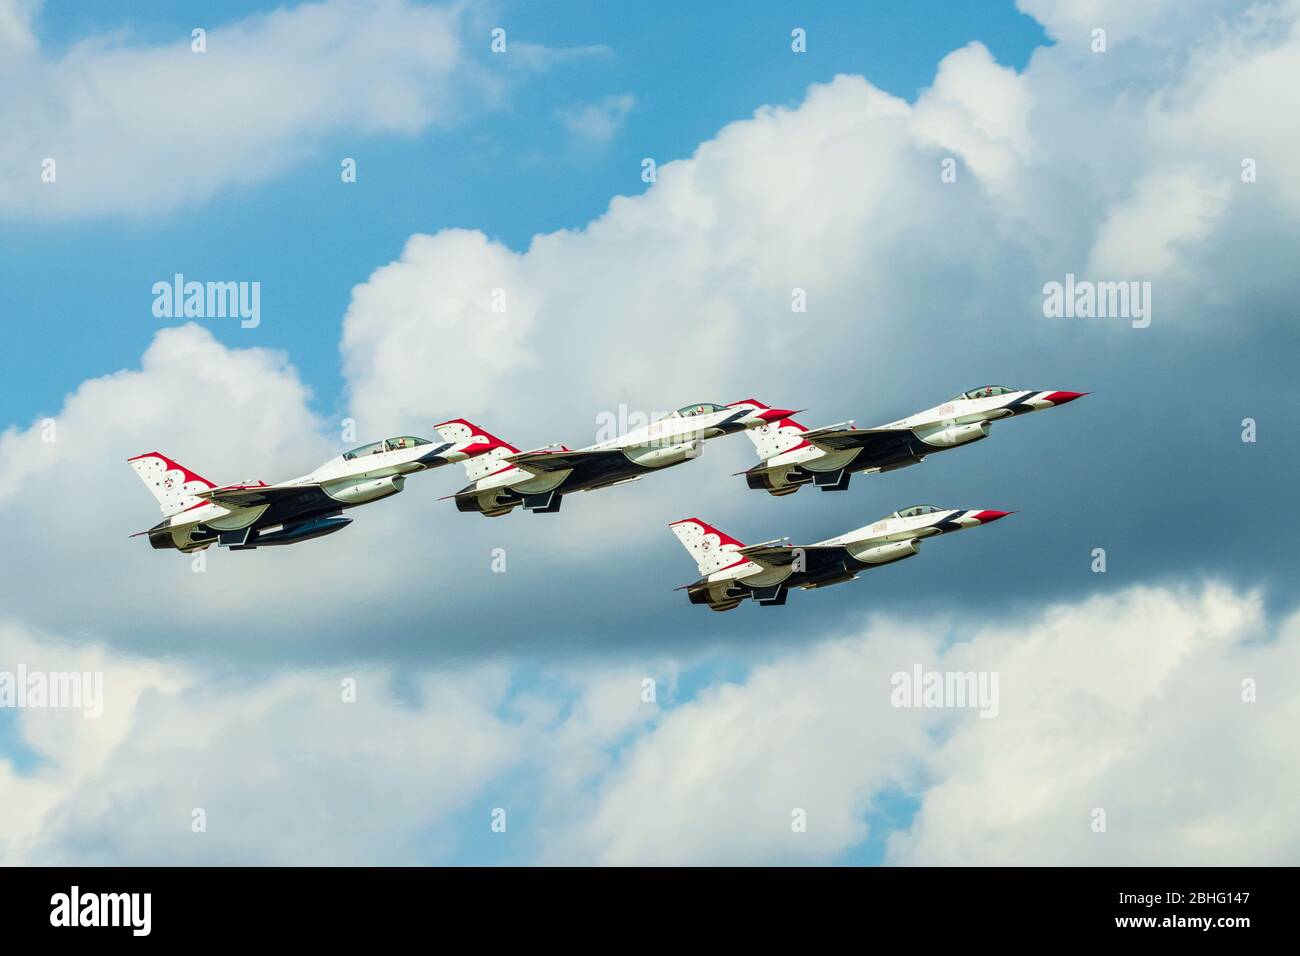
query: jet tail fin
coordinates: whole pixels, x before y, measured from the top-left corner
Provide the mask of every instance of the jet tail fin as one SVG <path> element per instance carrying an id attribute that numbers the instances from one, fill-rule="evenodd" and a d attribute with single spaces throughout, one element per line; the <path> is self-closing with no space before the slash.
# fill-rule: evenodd
<path id="1" fill-rule="evenodd" d="M 504 465 L 503 459 L 510 455 L 519 453 L 519 449 L 464 419 L 455 419 L 435 425 L 435 430 L 444 441 L 466 445 L 465 451 L 472 456 L 462 462 L 470 481 L 475 481 L 500 469 Z"/>
<path id="2" fill-rule="evenodd" d="M 696 561 L 700 575 L 705 576 L 745 560 L 739 552 L 745 546 L 736 539 L 697 518 L 688 518 L 671 523 L 669 526 L 680 542 Z"/>
<path id="3" fill-rule="evenodd" d="M 205 502 L 197 496 L 197 492 L 217 487 L 212 482 L 158 452 L 150 452 L 128 459 L 129 463 L 157 501 L 163 516 L 168 517 Z"/>
<path id="4" fill-rule="evenodd" d="M 803 434 L 808 429 L 790 417 L 786 417 L 758 427 L 748 429 L 744 432 L 754 445 L 759 458 L 765 461 L 782 453 L 794 449 L 804 443 Z M 745 402 L 763 410 L 768 407 L 750 398 Z"/>

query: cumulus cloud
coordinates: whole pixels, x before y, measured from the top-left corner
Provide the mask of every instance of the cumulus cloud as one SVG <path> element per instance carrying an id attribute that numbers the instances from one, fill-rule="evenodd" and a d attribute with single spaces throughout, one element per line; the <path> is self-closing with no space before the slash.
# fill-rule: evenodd
<path id="1" fill-rule="evenodd" d="M 207 30 L 205 53 L 192 52 L 189 32 L 164 45 L 142 45 L 121 34 L 84 39 L 58 55 L 41 50 L 31 31 L 35 4 L 6 0 L 0 4 L 0 40 L 9 52 L 0 59 L 0 81 L 25 93 L 0 103 L 0 136 L 6 143 L 0 175 L 0 215 L 70 217 L 163 210 L 207 197 L 224 186 L 260 182 L 316 154 L 331 139 L 346 135 L 413 134 L 456 115 L 476 93 L 475 70 L 462 52 L 458 34 L 458 7 L 428 7 L 397 0 L 371 4 L 337 0 L 283 9 Z M 55 160 L 56 182 L 42 182 L 42 162 Z"/>
<path id="2" fill-rule="evenodd" d="M 1283 170 L 1300 144 L 1293 124 L 1277 123 L 1276 98 L 1290 96 L 1280 78 L 1300 70 L 1300 42 L 1294 8 L 1284 4 L 1267 17 L 1223 25 L 1207 16 L 1184 59 L 1155 58 L 1143 39 L 1098 55 L 1065 44 L 1038 51 L 1023 73 L 998 65 L 978 42 L 953 52 L 940 63 L 934 83 L 912 105 L 849 75 L 812 88 L 797 109 L 763 107 L 750 119 L 729 124 L 688 159 L 660 164 L 656 183 L 643 195 L 618 198 L 587 228 L 537 236 L 526 251 L 514 252 L 462 231 L 412 239 L 403 255 L 356 290 L 346 321 L 345 346 L 350 392 L 376 414 L 424 413 L 439 395 L 412 409 L 410 377 L 433 356 L 465 352 L 473 361 L 448 379 L 471 413 L 497 411 L 506 395 L 538 391 L 558 361 L 585 369 L 580 381 L 567 382 L 569 397 L 605 408 L 630 396 L 642 409 L 777 382 L 817 401 L 825 383 L 835 383 L 839 398 L 861 376 L 859 353 L 817 345 L 869 334 L 872 356 L 904 356 L 923 343 L 951 339 L 954 321 L 978 322 L 984 341 L 963 342 L 962 365 L 1028 366 L 1062 331 L 1041 321 L 1041 286 L 1070 272 L 1106 279 L 1160 280 L 1161 307 L 1184 323 L 1204 322 L 1199 307 L 1225 277 L 1203 266 L 1236 245 L 1227 223 L 1246 215 L 1260 228 L 1284 231 L 1300 217 L 1300 205 L 1284 175 L 1249 185 L 1240 181 L 1240 158 L 1251 155 L 1262 169 Z M 1116 344 L 1098 324 L 1071 333 L 1076 367 L 1112 362 Z M 879 361 L 871 368 L 872 383 L 892 393 L 916 374 L 908 361 Z M 469 328 L 497 288 L 504 289 L 511 311 Z M 1052 24 L 1073 22 L 1067 5 L 1041 5 Z M 926 368 L 930 379 L 958 365 L 938 354 Z M 791 313 L 795 288 L 807 292 L 808 313 Z M 449 321 L 465 329 L 463 344 L 448 342 Z M 941 181 L 947 159 L 957 162 L 957 182 Z M 377 360 L 402 349 L 408 361 Z"/>
<path id="3" fill-rule="evenodd" d="M 1194 243 L 1210 232 L 1215 219 L 1227 202 L 1229 186 L 1222 182 L 1208 182 L 1188 173 L 1167 173 L 1137 183 L 1132 199 L 1114 208 L 1099 230 L 1087 274 L 1106 276 L 1168 274 L 1179 260 L 1179 243 Z"/>
<path id="4" fill-rule="evenodd" d="M 0 658 L 33 668 L 106 670 L 107 706 L 100 722 L 59 711 L 20 711 L 19 733 L 40 761 L 23 772 L 0 759 L 0 798 L 19 811 L 0 820 L 0 862 L 404 863 L 455 859 L 498 806 L 510 815 L 509 859 L 516 862 L 643 864 L 834 862 L 870 836 L 887 845 L 887 862 L 964 864 L 1093 863 L 1294 864 L 1300 856 L 1300 832 L 1289 809 L 1300 796 L 1300 777 L 1291 766 L 1288 729 L 1300 715 L 1300 616 L 1268 618 L 1258 595 L 1209 584 L 1194 588 L 1138 588 L 967 625 L 942 613 L 905 620 L 879 615 L 797 652 L 782 652 L 729 681 L 710 680 L 707 659 L 658 668 L 657 701 L 647 703 L 640 669 L 595 666 L 523 681 L 517 668 L 500 663 L 447 672 L 397 672 L 385 666 L 334 667 L 235 679 L 125 656 L 97 647 L 63 647 L 9 625 L 0 630 Z M 928 671 L 998 673 L 996 716 L 984 720 L 977 711 L 894 707 L 893 676 L 919 665 Z M 876 811 L 899 794 L 916 803 L 915 815 L 890 831 Z M 206 811 L 207 833 L 190 828 L 195 807 Z M 356 703 L 343 702 L 343 680 L 356 680 Z M 677 687 L 704 679 L 704 691 L 682 696 Z M 1092 829 L 1096 809 L 1106 811 L 1104 833 Z M 796 810 L 806 815 L 806 832 L 793 827 Z M 1256 700 L 1243 696 L 1246 680 L 1255 681 Z"/>
<path id="5" fill-rule="evenodd" d="M 992 668 L 1001 672 L 1002 708 L 997 720 L 963 722 L 938 748 L 929 764 L 930 780 L 911 828 L 891 840 L 889 860 L 902 863 L 1249 865 L 1294 864 L 1300 857 L 1300 831 L 1286 809 L 1300 792 L 1300 776 L 1282 755 L 1287 731 L 1300 712 L 1295 680 L 1300 674 L 1300 614 L 1268 621 L 1259 595 L 1211 585 L 1199 590 L 1137 588 L 1117 596 L 1048 609 L 1026 627 L 984 625 L 969 642 L 953 645 L 943 658 L 954 669 Z M 1105 831 L 1094 830 L 1098 810 L 1104 812 Z"/>
<path id="6" fill-rule="evenodd" d="M 374 663 L 249 674 L 225 673 L 122 654 L 97 644 L 71 643 L 8 622 L 0 626 L 0 672 L 101 672 L 104 688 L 102 717 L 86 719 L 79 710 L 28 708 L 0 715 L 16 717 L 18 738 L 33 764 L 20 770 L 11 756 L 0 755 L 0 801 L 14 810 L 0 821 L 0 864 L 411 864 L 456 857 L 476 829 L 487 834 L 495 806 L 526 820 L 538 813 L 508 776 L 526 772 L 546 781 L 540 805 L 549 813 L 571 814 L 570 796 L 609 766 L 605 749 L 653 721 L 659 708 L 642 695 L 643 672 L 596 665 L 575 674 L 545 674 L 540 684 L 519 687 L 520 672 L 501 663 L 447 671 L 409 671 Z M 665 694 L 671 693 L 672 670 L 657 671 Z"/>
<path id="7" fill-rule="evenodd" d="M 342 344 L 345 374 L 355 383 L 350 408 L 361 423 L 389 422 L 395 427 L 446 419 L 450 399 L 462 408 L 506 414 L 509 398 L 498 391 L 498 376 L 531 366 L 537 358 L 521 347 L 533 322 L 533 304 L 520 292 L 519 257 L 476 231 L 448 230 L 435 235 L 410 238 L 399 262 L 378 269 L 365 284 L 356 288 L 343 323 Z"/>
<path id="8" fill-rule="evenodd" d="M 556 858 L 615 863 L 779 863 L 832 861 L 864 840 L 880 800 L 900 792 L 920 801 L 912 822 L 889 836 L 887 862 L 908 864 L 1294 864 L 1300 856 L 1300 832 L 1288 810 L 1300 793 L 1300 775 L 1288 766 L 1287 729 L 1299 713 L 1300 615 L 1267 622 L 1258 595 L 1211 585 L 1196 589 L 1135 588 L 1114 596 L 1054 606 L 1025 617 L 1003 616 L 969 628 L 945 618 L 873 619 L 855 633 L 758 666 L 743 681 L 710 687 L 691 702 L 670 710 L 598 783 L 598 796 L 588 816 L 559 831 L 549 847 Z M 985 720 L 974 710 L 907 709 L 891 706 L 892 676 L 920 665 L 927 671 L 999 674 L 997 716 Z M 807 832 L 792 829 L 794 810 L 806 811 Z M 1245 680 L 1257 682 L 1258 701 L 1243 699 Z M 1095 809 L 1105 810 L 1105 832 L 1093 832 Z"/>
<path id="9" fill-rule="evenodd" d="M 457 809 L 503 766 L 521 759 L 522 725 L 493 714 L 505 686 L 501 668 L 420 677 L 400 695 L 394 693 L 392 671 L 373 667 L 297 672 L 257 680 L 223 679 L 106 654 L 94 646 L 73 654 L 51 653 L 47 645 L 10 628 L 3 631 L 3 661 L 23 661 L 29 669 L 105 670 L 106 716 L 97 721 L 69 711 L 33 710 L 21 712 L 21 732 L 42 762 L 25 774 L 0 761 L 0 793 L 7 807 L 23 808 L 0 827 L 0 861 L 7 863 L 260 863 L 269 864 L 414 862 L 455 848 L 456 838 L 433 825 Z M 427 827 L 435 827 L 420 843 L 413 836 Z"/>

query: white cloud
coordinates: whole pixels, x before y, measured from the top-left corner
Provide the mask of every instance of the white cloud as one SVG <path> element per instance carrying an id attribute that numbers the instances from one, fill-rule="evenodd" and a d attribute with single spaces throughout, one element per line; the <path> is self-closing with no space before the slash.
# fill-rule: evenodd
<path id="1" fill-rule="evenodd" d="M 934 84 L 911 105 L 851 76 L 813 87 L 798 108 L 766 107 L 724 128 L 687 160 L 660 163 L 657 182 L 640 196 L 614 198 L 606 213 L 581 230 L 538 235 L 525 252 L 511 252 L 463 230 L 412 239 L 403 257 L 354 290 L 344 344 L 350 392 L 373 416 L 428 415 L 441 395 L 418 397 L 410 382 L 439 359 L 468 414 L 498 413 L 511 396 L 551 388 L 556 364 L 584 370 L 564 386 L 571 407 L 609 409 L 622 400 L 644 410 L 714 395 L 733 401 L 762 383 L 776 383 L 813 402 L 825 385 L 861 376 L 860 356 L 852 349 L 815 349 L 815 344 L 870 334 L 872 355 L 893 355 L 951 334 L 953 315 L 980 319 L 1008 365 L 1027 364 L 1059 335 L 1058 328 L 1024 322 L 1040 309 L 1043 282 L 1100 269 L 1103 279 L 1166 279 L 1157 292 L 1165 314 L 1196 322 L 1186 305 L 1204 302 L 1223 278 L 1202 265 L 1240 247 L 1227 225 L 1245 216 L 1256 229 L 1293 235 L 1300 197 L 1282 172 L 1300 147 L 1300 130 L 1283 121 L 1300 64 L 1297 6 L 1283 3 L 1272 14 L 1221 26 L 1213 16 L 1180 27 L 1192 56 L 1160 56 L 1143 35 L 1100 56 L 1065 44 L 1039 50 L 1022 73 L 999 65 L 977 42 L 952 53 L 940 63 Z M 1064 30 L 1100 15 L 1128 21 L 1121 5 L 1041 4 L 1044 16 Z M 872 382 L 887 392 L 915 376 L 906 362 L 871 368 Z M 1253 157 L 1270 178 L 1253 187 L 1240 182 L 1240 158 Z M 482 315 L 494 287 L 506 289 L 511 316 Z M 941 162 L 951 155 L 959 160 L 957 183 L 941 182 Z M 807 291 L 809 312 L 790 312 L 795 287 Z M 1158 19 L 1179 19 L 1168 4 Z"/>
<path id="2" fill-rule="evenodd" d="M 658 704 L 642 703 L 639 667 L 564 668 L 518 690 L 518 672 L 500 663 L 435 673 L 368 665 L 241 677 L 146 661 L 96 647 L 63 647 L 9 625 L 0 630 L 0 658 L 42 669 L 105 669 L 108 706 L 100 722 L 57 711 L 21 711 L 19 732 L 40 761 L 22 774 L 0 759 L 0 800 L 17 811 L 0 819 L 0 862 L 91 863 L 117 862 L 398 863 L 456 859 L 495 805 L 511 812 L 510 860 L 564 863 L 812 863 L 833 861 L 868 837 L 871 812 L 900 794 L 920 801 L 913 821 L 888 836 L 888 862 L 964 864 L 1048 863 L 1295 864 L 1300 830 L 1290 809 L 1300 797 L 1300 774 L 1291 761 L 1290 731 L 1300 713 L 1300 615 L 1269 621 L 1258 596 L 1211 584 L 1196 588 L 1139 588 L 966 626 L 947 615 L 868 619 L 852 633 L 779 654 L 731 682 L 714 681 L 680 704 L 673 683 L 708 673 L 708 661 L 656 666 Z M 891 676 L 919 664 L 927 670 L 996 671 L 999 677 L 998 715 L 892 707 Z M 342 702 L 340 680 L 357 679 L 358 702 Z M 191 832 L 191 810 L 207 811 L 208 833 Z M 1242 680 L 1258 683 L 1258 701 L 1242 701 Z M 1106 809 L 1106 833 L 1090 829 L 1096 807 Z M 790 828 L 796 808 L 807 813 L 807 832 Z"/>
<path id="3" fill-rule="evenodd" d="M 1212 585 L 1199 592 L 1141 588 L 1048 611 L 1024 630 L 987 628 L 944 656 L 949 666 L 994 668 L 1001 672 L 1002 712 L 998 720 L 966 722 L 944 741 L 930 764 L 931 780 L 911 829 L 890 843 L 890 860 L 902 863 L 1245 865 L 1295 863 L 1300 857 L 1300 829 L 1286 809 L 1300 796 L 1300 773 L 1284 755 L 1289 728 L 1300 714 L 1300 615 L 1266 623 L 1259 597 Z M 1243 680 L 1258 682 L 1258 702 L 1243 702 Z M 1106 832 L 1097 834 L 1092 828 L 1094 809 L 1105 810 Z"/>
<path id="4" fill-rule="evenodd" d="M 998 66 L 982 43 L 973 43 L 948 55 L 940 64 L 933 85 L 919 101 L 913 115 L 913 130 L 920 139 L 957 152 L 986 187 L 1001 193 L 1015 191 L 1017 184 L 1010 177 L 1023 173 L 1022 166 L 1033 153 L 1029 125 L 1032 102 L 1027 79 L 1012 69 Z"/>
<path id="5" fill-rule="evenodd" d="M 1300 774 L 1289 759 L 1288 729 L 1300 713 L 1300 616 L 1265 625 L 1258 596 L 1211 585 L 1199 590 L 1147 588 L 1051 607 L 1026 619 L 1004 618 L 968 629 L 945 619 L 873 620 L 852 638 L 828 641 L 757 667 L 743 682 L 709 688 L 640 737 L 600 784 L 596 805 L 550 841 L 551 857 L 620 864 L 828 862 L 866 838 L 868 816 L 881 798 L 898 791 L 920 797 L 920 807 L 910 827 L 889 839 L 889 862 L 959 864 L 1107 863 L 1204 864 L 1296 863 L 1300 828 L 1288 810 L 1300 796 Z M 998 672 L 1000 705 L 997 717 L 983 720 L 976 712 L 892 708 L 890 676 L 917 664 L 928 670 Z M 1259 702 L 1242 702 L 1244 678 L 1259 681 Z M 791 809 L 807 810 L 807 833 L 791 831 Z M 1092 833 L 1092 810 L 1107 810 L 1107 832 Z"/>
<path id="6" fill-rule="evenodd" d="M 742 683 L 710 686 L 694 700 L 670 711 L 653 731 L 638 739 L 613 771 L 600 781 L 597 799 L 583 817 L 551 835 L 548 856 L 557 861 L 577 859 L 609 864 L 817 862 L 862 841 L 868 833 L 863 817 L 877 793 L 909 782 L 928 747 L 928 720 L 890 707 L 888 675 L 902 662 L 925 658 L 933 649 L 933 636 L 917 627 L 882 628 L 890 641 L 835 640 L 756 668 Z M 791 829 L 795 810 L 807 813 L 807 833 Z"/>
<path id="7" fill-rule="evenodd" d="M 0 760 L 0 801 L 16 810 L 0 823 L 0 863 L 263 863 L 268 864 L 411 863 L 453 851 L 460 836 L 437 828 L 502 768 L 523 758 L 524 726 L 493 713 L 506 688 L 504 669 L 495 667 L 416 678 L 410 700 L 393 692 L 393 671 L 371 666 L 300 671 L 261 678 L 213 676 L 108 654 L 96 646 L 62 654 L 10 627 L 0 634 L 0 658 L 27 663 L 28 669 L 105 669 L 106 707 L 102 720 L 88 720 L 71 711 L 21 710 L 20 730 L 41 762 L 22 775 Z M 356 681 L 356 702 L 343 701 L 343 680 Z M 206 833 L 192 830 L 195 809 L 205 811 Z"/>
<path id="8" fill-rule="evenodd" d="M 1226 205 L 1230 186 L 1225 182 L 1206 181 L 1191 173 L 1174 171 L 1152 176 L 1137 184 L 1132 200 L 1113 208 L 1098 232 L 1087 273 L 1097 277 L 1167 275 L 1180 264 L 1179 243 L 1193 243 L 1210 233 L 1217 217 Z"/>
<path id="9" fill-rule="evenodd" d="M 5 50 L 9 55 L 18 56 L 26 54 L 36 47 L 36 41 L 31 29 L 33 19 L 40 6 L 40 0 L 0 0 L 0 50 Z"/>
<path id="10" fill-rule="evenodd" d="M 1108 44 L 1136 40 L 1148 46 L 1174 46 L 1187 43 L 1189 39 L 1216 29 L 1254 5 L 1252 0 L 1160 0 L 1137 4 L 1121 0 L 1017 0 L 1017 6 L 1042 24 L 1050 36 L 1065 44 L 1073 55 L 1084 56 L 1092 55 L 1089 43 L 1092 31 L 1099 28 L 1107 30 Z"/>
<path id="11" fill-rule="evenodd" d="M 103 772 L 112 760 L 114 748 L 136 732 L 134 708 L 147 693 L 173 693 L 186 684 L 184 675 L 164 663 L 123 657 L 100 647 L 87 647 L 57 640 L 51 635 L 34 633 L 5 621 L 0 624 L 0 669 L 15 676 L 20 665 L 30 672 L 103 673 L 101 712 L 97 718 L 87 718 L 80 709 L 21 710 L 4 714 L 4 720 L 19 714 L 18 729 L 27 750 L 32 751 L 43 764 L 33 774 L 18 774 L 11 758 L 0 757 L 0 800 L 7 809 L 0 827 L 0 865 L 12 865 L 23 860 L 44 826 L 47 814 L 61 805 L 80 784 Z M 52 755 L 58 759 L 57 767 L 44 763 Z"/>
<path id="12" fill-rule="evenodd" d="M 355 288 L 343 323 L 342 344 L 345 374 L 353 383 L 350 409 L 359 422 L 393 430 L 428 425 L 461 414 L 447 409 L 452 395 L 460 408 L 499 410 L 504 415 L 512 402 L 498 391 L 499 376 L 532 366 L 536 358 L 520 347 L 534 320 L 535 306 L 523 292 L 519 256 L 475 231 L 447 230 L 435 236 L 416 235 L 409 240 L 400 261 L 377 269 L 366 283 Z M 436 379 L 440 387 L 434 391 L 427 386 Z"/>
<path id="13" fill-rule="evenodd" d="M 643 671 L 595 666 L 573 675 L 546 673 L 542 688 L 514 690 L 515 671 L 500 663 L 436 672 L 369 664 L 266 673 L 236 672 L 217 675 L 203 668 L 163 664 L 94 645 L 73 645 L 6 623 L 0 626 L 0 661 L 6 670 L 23 665 L 29 671 L 103 671 L 105 695 L 102 718 L 86 719 L 80 711 L 31 708 L 15 711 L 18 733 L 35 764 L 22 771 L 0 754 L 0 802 L 14 810 L 0 818 L 0 865 L 125 863 L 408 864 L 452 858 L 475 838 L 460 815 L 480 820 L 487 834 L 491 808 L 500 805 L 528 820 L 538 812 L 508 774 L 541 774 L 551 793 L 545 812 L 569 816 L 577 790 L 609 767 L 606 749 L 654 720 L 659 707 L 641 700 Z M 205 811 L 206 833 L 191 829 L 195 809 Z M 665 691 L 671 689 L 672 672 L 656 670 Z M 354 681 L 354 701 L 344 700 L 344 681 Z M 538 837 L 523 833 L 523 847 Z"/>
<path id="14" fill-rule="evenodd" d="M 368 3 L 340 0 L 298 6 L 208 29 L 206 53 L 192 53 L 188 31 L 167 45 L 143 46 L 119 35 L 82 40 L 58 56 L 41 51 L 30 35 L 30 4 L 0 3 L 0 39 L 10 50 L 0 61 L 0 82 L 24 92 L 0 102 L 0 139 L 7 143 L 0 166 L 0 214 L 65 217 L 162 210 L 207 197 L 224 186 L 260 182 L 318 153 L 329 140 L 382 133 L 411 134 L 455 115 L 476 81 L 457 40 L 457 8 L 424 6 L 397 0 Z M 57 161 L 57 181 L 41 182 L 42 162 L 47 157 Z"/>
<path id="15" fill-rule="evenodd" d="M 598 102 L 561 110 L 559 115 L 563 125 L 582 143 L 594 148 L 608 144 L 620 130 L 635 104 L 635 97 L 630 94 L 608 95 Z"/>

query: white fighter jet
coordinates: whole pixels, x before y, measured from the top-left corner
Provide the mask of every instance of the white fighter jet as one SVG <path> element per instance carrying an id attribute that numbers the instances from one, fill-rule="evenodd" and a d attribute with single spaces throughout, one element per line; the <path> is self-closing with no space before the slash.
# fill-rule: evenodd
<path id="1" fill-rule="evenodd" d="M 691 604 L 705 604 L 715 611 L 731 610 L 748 597 L 762 606 L 784 605 L 789 588 L 813 589 L 852 580 L 864 569 L 916 556 L 923 538 L 985 525 L 1013 513 L 993 510 L 949 510 L 921 504 L 891 514 L 869 525 L 815 544 L 794 546 L 785 538 L 748 546 L 697 518 L 682 519 L 668 526 L 696 560 L 701 578 L 676 590 L 687 590 Z"/>
<path id="2" fill-rule="evenodd" d="M 959 395 L 937 406 L 876 428 L 858 429 L 853 421 L 810 430 L 788 417 L 748 432 L 762 461 L 745 473 L 749 487 L 779 496 L 795 493 L 803 485 L 811 483 L 825 491 L 845 491 L 853 472 L 878 473 L 922 462 L 930 454 L 987 438 L 993 421 L 1064 405 L 1087 394 L 1067 391 L 1027 391 L 998 386 L 985 386 Z"/>
<path id="3" fill-rule="evenodd" d="M 536 513 L 558 513 L 563 495 L 579 491 L 589 491 L 636 480 L 646 474 L 686 462 L 702 453 L 704 440 L 766 425 L 794 414 L 791 410 L 771 408 L 751 399 L 725 406 L 713 403 L 688 405 L 661 419 L 611 439 L 577 450 L 558 445 L 524 452 L 462 419 L 438 426 L 439 435 L 446 441 L 467 442 L 477 439 L 487 444 L 489 452 L 464 462 L 470 483 L 454 495 L 458 510 L 494 517 L 506 514 L 518 506 Z"/>
<path id="4" fill-rule="evenodd" d="M 484 439 L 438 443 L 403 435 L 359 447 L 330 460 L 307 475 L 273 485 L 260 481 L 218 486 L 156 451 L 129 458 L 129 463 L 156 498 L 164 517 L 162 522 L 131 537 L 147 534 L 154 549 L 175 549 L 186 553 L 206 549 L 214 543 L 234 551 L 294 543 L 337 532 L 352 522 L 342 510 L 400 493 L 408 475 L 457 461 L 468 460 L 489 450 Z"/>

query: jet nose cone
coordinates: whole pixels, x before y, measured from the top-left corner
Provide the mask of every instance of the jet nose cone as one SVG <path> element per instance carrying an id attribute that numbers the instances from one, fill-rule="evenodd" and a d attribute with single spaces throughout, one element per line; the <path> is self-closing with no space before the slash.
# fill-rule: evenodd
<path id="1" fill-rule="evenodd" d="M 1070 402 L 1089 394 L 1069 391 L 1055 391 L 1044 397 L 1055 406 L 1058 406 Z"/>
<path id="2" fill-rule="evenodd" d="M 983 510 L 973 516 L 981 524 L 987 524 L 1014 513 L 1014 512 L 991 510 Z"/>
<path id="3" fill-rule="evenodd" d="M 771 408 L 761 410 L 757 416 L 766 422 L 775 422 L 792 416 L 800 410 L 795 410 Z"/>

